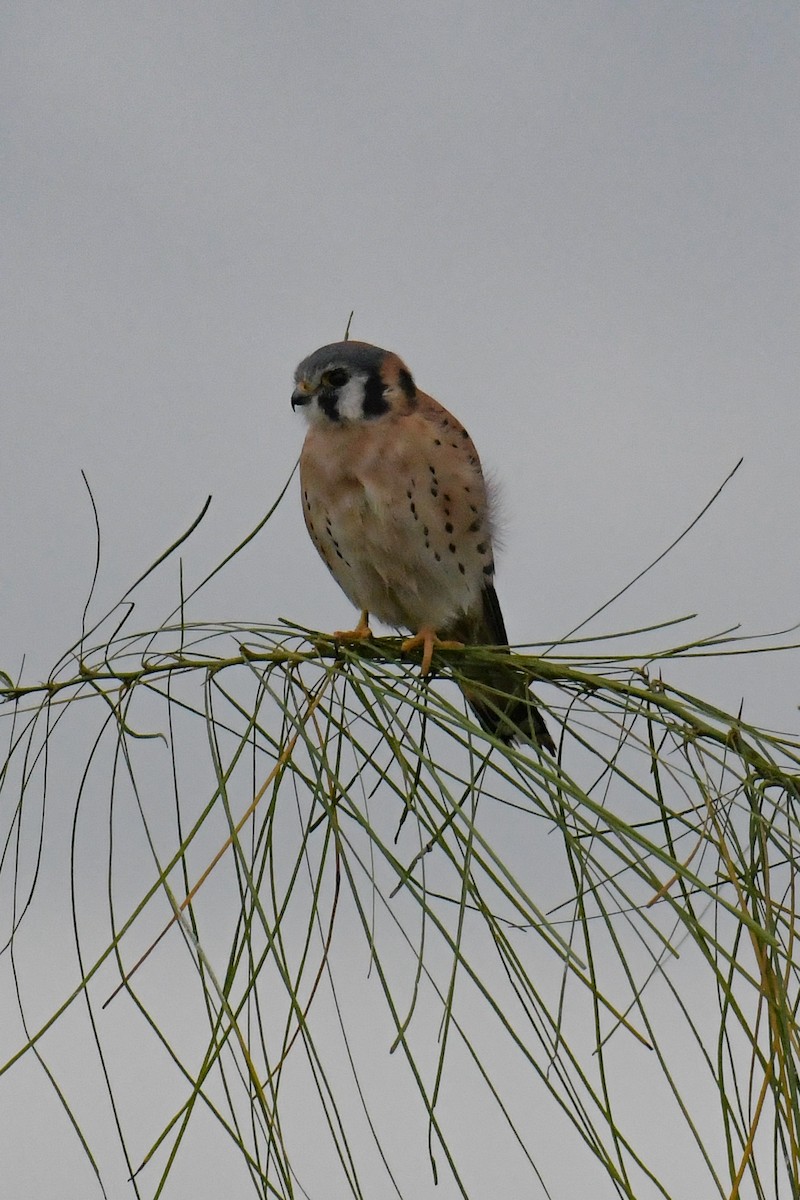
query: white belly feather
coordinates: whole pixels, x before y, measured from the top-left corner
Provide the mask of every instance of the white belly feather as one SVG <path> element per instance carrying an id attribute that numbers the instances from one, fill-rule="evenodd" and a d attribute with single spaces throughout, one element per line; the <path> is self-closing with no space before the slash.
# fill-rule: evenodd
<path id="1" fill-rule="evenodd" d="M 476 517 L 479 511 L 486 516 L 485 490 L 478 467 L 462 462 L 454 464 L 431 443 L 419 457 L 420 430 L 395 426 L 389 438 L 383 421 L 380 438 L 372 437 L 369 426 L 328 430 L 323 442 L 310 431 L 300 460 L 305 521 L 316 547 L 352 603 L 389 625 L 414 631 L 427 624 L 439 629 L 475 605 L 485 584 L 491 577 L 491 534 Z"/>

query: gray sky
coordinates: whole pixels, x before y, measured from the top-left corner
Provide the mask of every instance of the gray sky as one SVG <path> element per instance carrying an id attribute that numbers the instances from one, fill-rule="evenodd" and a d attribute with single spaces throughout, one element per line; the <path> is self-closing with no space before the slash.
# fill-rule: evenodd
<path id="1" fill-rule="evenodd" d="M 353 336 L 397 350 L 422 386 L 463 419 L 500 488 L 505 535 L 497 582 L 512 641 L 557 640 L 630 579 L 693 518 L 742 454 L 746 462 L 706 519 L 666 561 L 591 628 L 599 631 L 640 625 L 698 611 L 697 634 L 740 623 L 752 634 L 800 621 L 798 348 L 800 17 L 795 3 L 466 2 L 139 3 L 6 4 L 0 13 L 0 103 L 2 107 L 2 367 L 0 667 L 38 678 L 76 636 L 93 564 L 95 529 L 79 470 L 90 478 L 104 534 L 98 608 L 112 601 L 193 518 L 210 492 L 214 505 L 185 557 L 191 583 L 250 530 L 275 497 L 299 451 L 304 429 L 288 405 L 295 363 L 320 344 L 339 339 L 354 308 Z M 268 621 L 283 615 L 326 630 L 348 624 L 352 614 L 307 540 L 293 490 L 270 526 L 208 593 L 195 615 Z M 757 722 L 796 729 L 797 657 L 685 667 L 686 685 Z"/>

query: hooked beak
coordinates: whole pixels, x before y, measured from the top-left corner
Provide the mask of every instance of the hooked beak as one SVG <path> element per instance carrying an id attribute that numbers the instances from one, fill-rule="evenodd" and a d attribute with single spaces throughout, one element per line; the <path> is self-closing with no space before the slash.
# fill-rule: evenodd
<path id="1" fill-rule="evenodd" d="M 307 382 L 301 381 L 292 393 L 291 400 L 292 409 L 294 410 L 298 407 L 302 407 L 310 402 L 313 389 Z"/>

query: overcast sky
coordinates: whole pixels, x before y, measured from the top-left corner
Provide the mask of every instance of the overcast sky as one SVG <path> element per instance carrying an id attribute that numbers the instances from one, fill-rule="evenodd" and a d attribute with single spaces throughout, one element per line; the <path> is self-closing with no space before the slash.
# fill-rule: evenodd
<path id="1" fill-rule="evenodd" d="M 0 8 L 2 382 L 0 668 L 39 678 L 76 636 L 93 566 L 94 524 L 80 469 L 92 485 L 104 536 L 98 607 L 113 601 L 214 495 L 210 513 L 185 554 L 190 584 L 247 533 L 275 498 L 298 454 L 305 428 L 289 406 L 294 366 L 318 345 L 339 339 L 353 308 L 352 336 L 398 351 L 418 381 L 465 422 L 501 491 L 504 545 L 497 584 L 512 641 L 556 641 L 636 574 L 693 519 L 742 454 L 745 464 L 692 536 L 592 628 L 604 632 L 698 612 L 697 634 L 740 623 L 752 634 L 800 622 L 798 349 L 800 230 L 800 12 L 792 2 L 539 0 L 366 0 L 48 3 L 44 0 Z M 326 630 L 346 626 L 353 616 L 307 540 L 294 488 L 272 523 L 206 594 L 195 616 L 270 621 L 283 615 Z M 726 665 L 705 662 L 682 676 L 694 689 L 757 722 L 797 728 L 797 655 Z"/>

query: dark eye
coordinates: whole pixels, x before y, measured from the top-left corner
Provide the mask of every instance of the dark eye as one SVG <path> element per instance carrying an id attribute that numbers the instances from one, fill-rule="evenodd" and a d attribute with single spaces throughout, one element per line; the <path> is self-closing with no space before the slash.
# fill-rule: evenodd
<path id="1" fill-rule="evenodd" d="M 349 375 L 346 369 L 341 368 L 335 368 L 327 372 L 325 376 L 325 382 L 330 386 L 334 388 L 339 388 L 345 385 L 349 379 Z"/>

